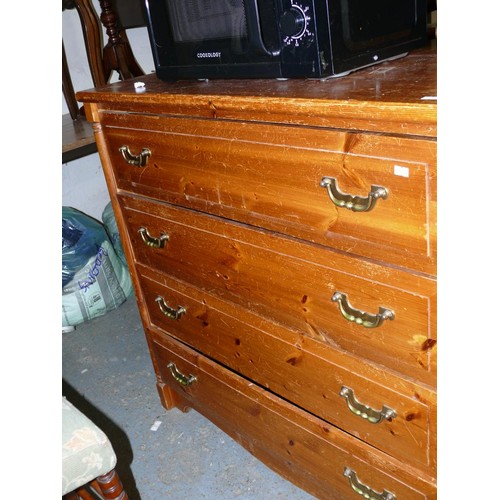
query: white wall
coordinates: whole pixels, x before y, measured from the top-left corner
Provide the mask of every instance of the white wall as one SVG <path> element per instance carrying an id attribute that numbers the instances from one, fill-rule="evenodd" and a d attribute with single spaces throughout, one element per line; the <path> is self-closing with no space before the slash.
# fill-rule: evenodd
<path id="1" fill-rule="evenodd" d="M 100 220 L 103 210 L 109 201 L 109 196 L 105 182 L 101 164 L 98 154 L 96 153 L 62 165 L 62 205 L 76 208 Z M 69 67 L 75 92 L 94 87 L 87 61 L 80 21 L 76 9 L 62 12 L 62 34 Z M 146 27 L 130 29 L 126 32 L 135 56 L 146 75 L 154 70 L 154 66 Z M 62 104 L 62 115 L 69 112 L 64 98 L 61 94 Z M 94 0 L 96 11 L 100 14 L 99 3 Z M 116 73 L 110 81 L 118 81 Z M 107 43 L 107 36 L 103 32 L 104 42 Z"/>

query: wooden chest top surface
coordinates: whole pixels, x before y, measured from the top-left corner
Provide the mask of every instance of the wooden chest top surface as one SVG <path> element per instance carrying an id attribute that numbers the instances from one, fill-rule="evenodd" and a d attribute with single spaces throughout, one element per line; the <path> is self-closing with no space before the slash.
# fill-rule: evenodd
<path id="1" fill-rule="evenodd" d="M 77 98 L 83 103 L 98 103 L 103 108 L 116 111 L 167 114 L 176 114 L 221 119 L 240 119 L 311 126 L 336 127 L 436 137 L 437 103 L 436 52 L 429 49 L 412 52 L 405 57 L 358 71 L 344 77 L 325 81 L 296 79 L 286 80 L 222 80 L 163 82 L 153 74 L 77 93 Z M 139 81 L 145 82 L 145 90 L 139 93 L 133 84 Z M 88 118 L 99 122 L 95 114 Z"/>

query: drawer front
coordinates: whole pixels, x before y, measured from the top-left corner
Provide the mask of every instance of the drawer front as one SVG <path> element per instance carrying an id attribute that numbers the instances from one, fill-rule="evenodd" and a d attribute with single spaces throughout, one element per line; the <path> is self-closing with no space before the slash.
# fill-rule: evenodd
<path id="1" fill-rule="evenodd" d="M 235 123 L 214 123 L 202 121 L 145 117 L 128 118 L 130 126 L 151 127 L 146 130 L 106 127 L 106 138 L 116 177 L 118 188 L 230 218 L 339 249 L 434 274 L 435 264 L 434 183 L 435 143 L 431 141 L 349 133 L 345 132 Z M 129 165 L 119 151 L 124 145 L 136 156 L 145 147 L 152 153 L 144 167 Z"/>
<path id="2" fill-rule="evenodd" d="M 225 302 L 184 284 L 139 265 L 140 284 L 151 324 L 190 345 L 199 351 L 303 408 L 395 457 L 413 465 L 433 469 L 436 464 L 436 444 L 433 440 L 436 424 L 435 393 L 405 382 L 388 373 L 359 364 L 359 360 L 331 349 L 325 350 L 321 344 L 256 316 L 250 312 Z"/>
<path id="3" fill-rule="evenodd" d="M 431 321 L 435 298 L 435 285 L 434 281 L 339 254 L 320 247 L 280 237 L 208 216 L 174 207 L 126 197 L 120 197 L 136 261 L 186 282 L 210 294 L 232 302 L 312 338 L 380 364 L 426 383 L 435 384 L 435 326 Z M 157 238 L 161 233 L 169 236 L 162 249 L 144 243 L 143 238 Z"/>
<path id="4" fill-rule="evenodd" d="M 370 491 L 381 493 L 385 490 L 392 493 L 398 499 L 426 499 L 435 498 L 435 485 L 422 479 L 422 475 L 321 420 L 306 413 L 257 386 L 252 384 L 204 357 L 166 337 L 152 342 L 152 353 L 160 381 L 159 386 L 162 391 L 165 385 L 180 395 L 187 404 L 206 416 L 272 468 L 299 486 L 320 498 L 357 499 L 359 495 L 350 484 L 366 493 Z M 350 472 L 351 479 L 343 474 Z"/>

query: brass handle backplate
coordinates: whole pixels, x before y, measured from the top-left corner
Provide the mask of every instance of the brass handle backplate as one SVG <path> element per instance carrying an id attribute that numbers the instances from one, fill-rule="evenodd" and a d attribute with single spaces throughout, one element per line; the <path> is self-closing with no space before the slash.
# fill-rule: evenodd
<path id="1" fill-rule="evenodd" d="M 339 394 L 340 396 L 345 398 L 349 410 L 354 414 L 366 420 L 371 423 L 377 424 L 385 419 L 389 420 L 395 418 L 397 415 L 396 411 L 384 405 L 380 411 L 372 409 L 372 408 L 363 404 L 356 400 L 353 390 L 343 385 Z"/>
<path id="2" fill-rule="evenodd" d="M 141 226 L 138 230 L 142 240 L 146 245 L 155 248 L 164 248 L 165 244 L 169 239 L 168 235 L 162 233 L 159 238 L 153 237 L 148 232 L 147 228 Z"/>
<path id="3" fill-rule="evenodd" d="M 340 191 L 337 186 L 337 180 L 332 177 L 323 177 L 320 183 L 320 187 L 325 187 L 330 198 L 335 206 L 348 209 L 354 212 L 367 212 L 372 210 L 375 206 L 378 199 L 387 199 L 389 193 L 387 189 L 383 187 L 372 184 L 370 193 L 365 197 L 347 194 Z"/>
<path id="4" fill-rule="evenodd" d="M 366 328 L 375 328 L 381 326 L 385 320 L 394 320 L 395 314 L 393 311 L 384 307 L 379 307 L 379 314 L 373 314 L 361 311 L 352 307 L 349 302 L 346 294 L 341 292 L 336 291 L 332 297 L 331 300 L 338 303 L 341 314 L 348 321 L 361 325 Z"/>
<path id="5" fill-rule="evenodd" d="M 197 377 L 193 375 L 189 375 L 187 376 L 181 373 L 173 362 L 171 362 L 167 364 L 167 368 L 169 369 L 171 373 L 173 378 L 180 384 L 183 386 L 189 386 L 193 384 L 193 383 L 197 381 Z"/>
<path id="6" fill-rule="evenodd" d="M 144 167 L 147 165 L 148 159 L 151 155 L 151 151 L 147 148 L 143 148 L 141 152 L 137 155 L 132 154 L 128 146 L 124 145 L 119 148 L 119 151 L 122 155 L 127 164 L 139 167 Z"/>
<path id="7" fill-rule="evenodd" d="M 358 494 L 367 499 L 374 500 L 397 500 L 396 495 L 384 489 L 382 493 L 379 493 L 373 490 L 369 487 L 360 482 L 357 477 L 356 472 L 351 469 L 347 467 L 344 467 L 344 476 L 348 478 L 350 483 L 351 488 Z"/>
<path id="8" fill-rule="evenodd" d="M 182 315 L 186 313 L 186 309 L 180 305 L 177 309 L 172 308 L 168 306 L 163 297 L 159 296 L 155 299 L 158 304 L 159 308 L 164 315 L 173 320 L 178 320 Z"/>

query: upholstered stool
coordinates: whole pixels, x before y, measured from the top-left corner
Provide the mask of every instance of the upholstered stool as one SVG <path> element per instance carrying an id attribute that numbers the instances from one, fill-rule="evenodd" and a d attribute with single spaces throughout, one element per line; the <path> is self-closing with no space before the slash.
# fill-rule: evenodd
<path id="1" fill-rule="evenodd" d="M 62 402 L 62 495 L 66 500 L 87 499 L 94 499 L 96 494 L 105 499 L 111 499 L 128 500 L 128 495 L 124 492 L 122 484 L 115 470 L 117 459 L 111 444 L 104 432 L 63 397 Z"/>

